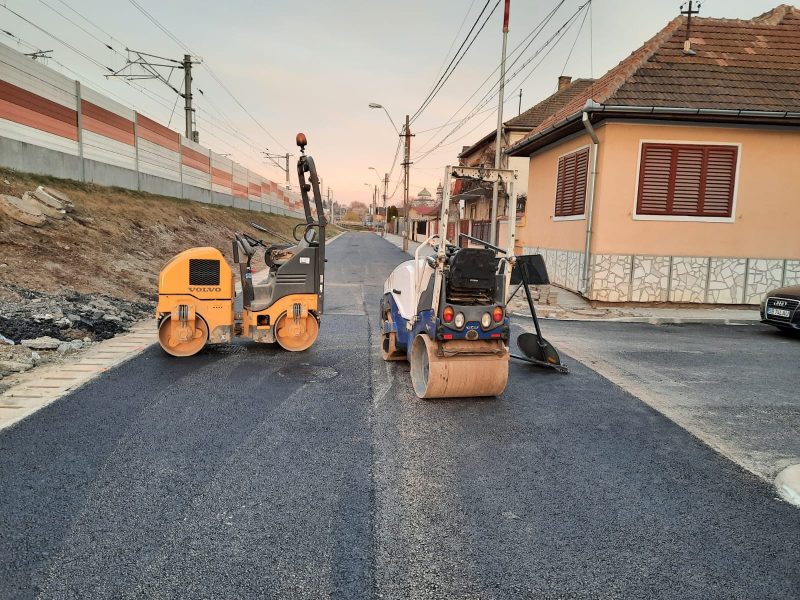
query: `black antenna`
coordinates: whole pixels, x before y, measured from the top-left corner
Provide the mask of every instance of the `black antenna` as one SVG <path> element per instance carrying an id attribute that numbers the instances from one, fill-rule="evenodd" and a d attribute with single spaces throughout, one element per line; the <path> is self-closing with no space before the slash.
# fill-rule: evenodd
<path id="1" fill-rule="evenodd" d="M 683 53 L 691 56 L 697 53 L 691 49 L 690 34 L 691 36 L 691 21 L 693 15 L 699 14 L 701 6 L 701 2 L 697 2 L 697 8 L 693 9 L 694 0 L 689 0 L 687 8 L 687 3 L 681 4 L 681 14 L 687 16 L 687 21 L 686 34 Z"/>

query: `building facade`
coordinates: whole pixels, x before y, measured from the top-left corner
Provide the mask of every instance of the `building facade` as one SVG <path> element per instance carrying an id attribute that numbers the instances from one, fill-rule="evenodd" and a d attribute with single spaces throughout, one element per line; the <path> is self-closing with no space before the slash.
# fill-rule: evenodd
<path id="1" fill-rule="evenodd" d="M 800 283 L 800 187 L 795 184 L 800 144 L 800 13 L 793 7 L 781 6 L 753 20 L 694 19 L 687 48 L 685 19 L 677 18 L 651 40 L 509 150 L 512 155 L 529 157 L 529 185 L 525 219 L 518 225 L 518 243 L 526 253 L 543 253 L 552 281 L 598 302 L 661 302 L 731 304 L 756 304 L 773 287 Z"/>

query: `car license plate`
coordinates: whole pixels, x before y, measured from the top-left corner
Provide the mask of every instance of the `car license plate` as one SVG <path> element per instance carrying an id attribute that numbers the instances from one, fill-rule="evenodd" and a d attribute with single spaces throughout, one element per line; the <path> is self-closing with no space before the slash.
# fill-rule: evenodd
<path id="1" fill-rule="evenodd" d="M 787 318 L 791 316 L 791 312 L 789 310 L 770 307 L 767 310 L 767 314 L 774 316 Z"/>

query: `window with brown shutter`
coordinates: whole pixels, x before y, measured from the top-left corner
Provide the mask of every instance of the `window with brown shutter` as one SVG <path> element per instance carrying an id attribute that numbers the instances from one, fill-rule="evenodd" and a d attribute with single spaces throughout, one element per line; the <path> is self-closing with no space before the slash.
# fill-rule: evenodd
<path id="1" fill-rule="evenodd" d="M 584 148 L 574 152 L 560 157 L 558 161 L 557 183 L 554 216 L 560 217 L 584 215 L 585 205 L 589 149 Z"/>
<path id="2" fill-rule="evenodd" d="M 738 153 L 737 146 L 713 145 L 644 143 L 642 147 L 637 204 L 637 215 L 716 217 L 731 217 Z"/>

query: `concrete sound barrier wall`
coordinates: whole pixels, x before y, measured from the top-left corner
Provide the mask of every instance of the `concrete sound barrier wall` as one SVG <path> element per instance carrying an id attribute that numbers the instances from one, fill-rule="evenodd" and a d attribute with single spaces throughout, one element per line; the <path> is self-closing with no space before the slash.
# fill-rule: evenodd
<path id="1" fill-rule="evenodd" d="M 195 142 L 159 123 L 81 84 L 5 45 L 0 43 L 0 165 L 21 171 L 83 181 L 257 211 L 303 218 L 302 205 L 298 195 Z"/>

